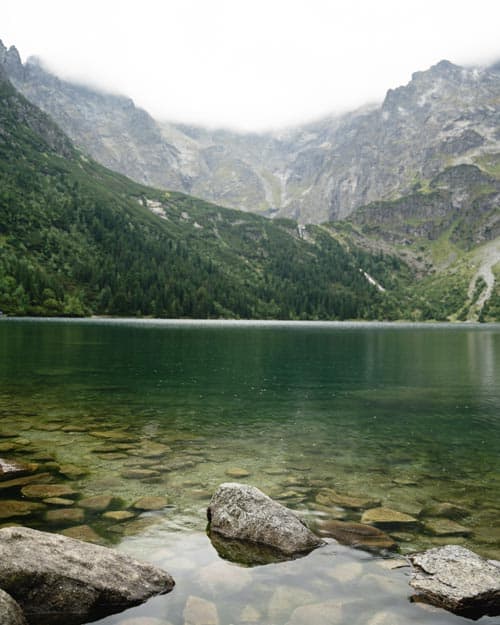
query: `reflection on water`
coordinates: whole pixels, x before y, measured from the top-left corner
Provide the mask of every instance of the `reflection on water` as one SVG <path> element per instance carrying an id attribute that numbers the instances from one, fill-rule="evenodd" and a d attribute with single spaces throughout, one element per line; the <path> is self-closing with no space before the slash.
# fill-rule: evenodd
<path id="1" fill-rule="evenodd" d="M 500 390 L 495 374 L 500 353 L 499 326 L 408 326 L 373 324 L 264 324 L 77 321 L 73 322 L 0 321 L 0 458 L 36 463 L 36 468 L 0 482 L 2 523 L 17 522 L 109 544 L 162 565 L 178 580 L 175 592 L 102 623 L 122 623 L 136 615 L 156 618 L 143 624 L 184 623 L 183 610 L 196 610 L 196 597 L 212 603 L 220 623 L 315 623 L 315 614 L 330 614 L 333 623 L 390 623 L 396 614 L 398 622 L 459 623 L 464 619 L 408 603 L 407 568 L 388 569 L 388 560 L 332 543 L 301 560 L 246 569 L 221 560 L 204 533 L 206 502 L 222 481 L 235 480 L 253 484 L 300 513 L 314 527 L 330 519 L 360 522 L 366 506 L 353 504 L 362 497 L 412 516 L 415 522 L 385 526 L 402 554 L 441 543 L 461 543 L 488 557 L 500 558 L 499 508 L 500 462 L 498 453 Z M 65 485 L 73 491 L 70 495 L 34 497 L 30 484 Z M 27 516 L 15 515 L 18 500 L 44 503 Z M 304 609 L 328 601 L 327 607 Z"/>

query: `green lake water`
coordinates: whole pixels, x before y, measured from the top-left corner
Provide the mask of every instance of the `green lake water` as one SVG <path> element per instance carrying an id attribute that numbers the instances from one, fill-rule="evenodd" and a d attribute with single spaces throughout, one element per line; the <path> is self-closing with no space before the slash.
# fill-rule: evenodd
<path id="1" fill-rule="evenodd" d="M 21 523 L 35 528 L 74 533 L 93 530 L 93 539 L 164 567 L 177 581 L 174 591 L 131 610 L 99 620 L 102 625 L 183 625 L 197 601 L 207 613 L 216 610 L 220 625 L 244 623 L 307 625 L 338 623 L 372 625 L 404 623 L 455 624 L 470 622 L 449 613 L 410 602 L 409 571 L 401 557 L 410 552 L 446 543 L 462 544 L 487 557 L 500 560 L 500 326 L 452 325 L 122 321 L 118 320 L 54 321 L 0 320 L 0 458 L 38 463 L 35 475 L 46 474 L 33 483 L 61 484 L 74 489 L 66 504 L 47 502 L 26 516 L 1 515 L 7 501 L 42 501 L 22 494 L 20 485 L 0 489 L 0 523 Z M 323 502 L 325 491 L 368 500 L 414 517 L 414 522 L 385 527 L 399 547 L 397 553 L 373 553 L 338 544 L 334 539 L 307 556 L 290 562 L 244 567 L 221 558 L 206 535 L 206 507 L 212 493 L 225 480 L 250 483 L 301 514 L 314 530 L 330 518 L 359 522 L 365 508 Z M 106 510 L 130 510 L 130 519 L 118 522 L 105 516 L 105 511 L 80 507 L 78 502 L 103 493 L 114 497 Z M 158 510 L 138 510 L 132 506 L 144 496 L 167 497 Z M 79 510 L 80 516 L 58 518 L 54 510 Z M 454 510 L 453 519 L 437 509 L 442 503 Z M 498 624 L 498 620 L 485 617 L 478 622 Z"/>

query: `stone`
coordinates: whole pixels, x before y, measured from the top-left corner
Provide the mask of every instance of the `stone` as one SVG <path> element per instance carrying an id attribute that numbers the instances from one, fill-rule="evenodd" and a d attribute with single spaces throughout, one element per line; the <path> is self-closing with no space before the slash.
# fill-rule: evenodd
<path id="1" fill-rule="evenodd" d="M 102 538 L 88 525 L 79 525 L 64 529 L 61 534 L 65 536 L 92 543 L 99 544 L 103 542 Z"/>
<path id="2" fill-rule="evenodd" d="M 145 458 L 158 458 L 163 456 L 170 452 L 171 452 L 171 448 L 167 445 L 161 443 L 157 443 L 152 441 L 146 441 L 148 442 L 143 442 L 139 448 L 132 453 L 139 455 Z"/>
<path id="3" fill-rule="evenodd" d="M 0 445 L 0 453 L 10 452 L 16 450 L 18 446 L 15 443 L 11 442 L 1 442 Z"/>
<path id="4" fill-rule="evenodd" d="M 356 561 L 352 561 L 350 562 L 344 562 L 336 566 L 327 573 L 329 577 L 343 584 L 352 582 L 355 580 L 360 578 L 363 573 L 364 569 L 361 563 Z"/>
<path id="5" fill-rule="evenodd" d="M 365 621 L 366 625 L 401 625 L 401 616 L 399 613 L 386 610 L 381 610 L 383 611 L 378 612 Z"/>
<path id="6" fill-rule="evenodd" d="M 161 474 L 159 471 L 147 469 L 130 469 L 122 472 L 121 477 L 128 479 L 143 479 L 155 477 L 159 477 Z"/>
<path id="7" fill-rule="evenodd" d="M 436 502 L 427 506 L 423 509 L 422 514 L 427 517 L 442 517 L 454 520 L 459 520 L 469 515 L 470 513 L 467 509 L 448 502 Z"/>
<path id="8" fill-rule="evenodd" d="M 427 519 L 425 522 L 425 528 L 437 536 L 468 536 L 472 534 L 472 530 L 448 518 L 436 518 L 434 519 Z"/>
<path id="9" fill-rule="evenodd" d="M 417 519 L 410 515 L 389 508 L 381 507 L 377 507 L 365 511 L 362 516 L 361 521 L 364 524 L 371 524 L 383 526 L 403 526 L 414 525 L 417 523 Z"/>
<path id="10" fill-rule="evenodd" d="M 79 506 L 85 509 L 93 511 L 100 512 L 107 510 L 111 504 L 113 500 L 113 496 L 106 494 L 102 494 L 81 499 L 78 503 Z"/>
<path id="11" fill-rule="evenodd" d="M 135 536 L 141 533 L 160 522 L 158 517 L 143 517 L 145 518 L 140 518 L 127 522 L 119 523 L 108 528 L 108 530 L 125 536 Z"/>
<path id="12" fill-rule="evenodd" d="M 322 505 L 329 506 L 339 506 L 343 508 L 358 510 L 369 508 L 380 505 L 380 501 L 364 497 L 357 497 L 341 494 L 332 489 L 323 489 L 316 495 L 316 502 Z"/>
<path id="13" fill-rule="evenodd" d="M 129 443 L 120 443 L 116 444 L 107 444 L 91 450 L 93 453 L 108 454 L 120 452 L 126 452 L 135 449 L 136 445 Z"/>
<path id="14" fill-rule="evenodd" d="M 77 466 L 73 464 L 65 464 L 63 465 L 59 465 L 59 473 L 63 475 L 69 479 L 76 479 L 85 475 L 88 474 L 88 470 Z"/>
<path id="15" fill-rule="evenodd" d="M 0 479 L 1 481 L 13 479 L 34 473 L 38 469 L 39 465 L 35 463 L 26 463 L 15 460 L 11 460 L 3 458 L 0 458 Z"/>
<path id="16" fill-rule="evenodd" d="M 190 595 L 187 600 L 183 613 L 184 621 L 184 625 L 219 625 L 219 618 L 216 606 L 214 603 L 196 596 Z"/>
<path id="17" fill-rule="evenodd" d="M 17 602 L 8 594 L 4 591 L 0 589 L 0 621 L 2 625 L 28 625 L 21 608 Z"/>
<path id="18" fill-rule="evenodd" d="M 135 514 L 129 511 L 123 510 L 118 510 L 116 511 L 108 511 L 103 514 L 103 518 L 113 520 L 118 522 L 128 520 L 135 517 Z"/>
<path id="19" fill-rule="evenodd" d="M 5 490 L 11 488 L 21 487 L 35 482 L 45 481 L 50 478 L 50 473 L 38 473 L 38 474 L 12 479 L 5 481 L 0 481 L 0 490 Z"/>
<path id="20" fill-rule="evenodd" d="M 378 551 L 395 549 L 398 545 L 391 537 L 381 530 L 373 526 L 360 523 L 343 521 L 331 519 L 317 522 L 317 532 L 322 536 L 335 538 L 339 543 L 362 549 Z"/>
<path id="21" fill-rule="evenodd" d="M 98 454 L 97 456 L 99 459 L 108 461 L 121 460 L 128 458 L 128 455 L 124 453 L 120 452 L 111 452 L 109 453 Z"/>
<path id="22" fill-rule="evenodd" d="M 237 479 L 248 477 L 251 475 L 251 472 L 247 470 L 242 468 L 234 467 L 235 468 L 230 468 L 225 471 L 225 474 L 229 477 Z"/>
<path id="23" fill-rule="evenodd" d="M 47 498 L 42 500 L 43 504 L 62 506 L 70 506 L 74 505 L 75 502 L 72 500 L 60 497 L 50 497 L 52 498 Z"/>
<path id="24" fill-rule="evenodd" d="M 286 625 L 303 625 L 307 622 L 307 625 L 340 625 L 344 623 L 342 615 L 343 611 L 341 601 L 334 601 L 312 604 L 299 607 L 294 610 Z"/>
<path id="25" fill-rule="evenodd" d="M 80 433 L 87 432 L 88 428 L 84 426 L 72 425 L 66 425 L 61 428 L 62 431 L 68 433 Z"/>
<path id="26" fill-rule="evenodd" d="M 21 491 L 25 497 L 36 499 L 43 499 L 53 497 L 63 497 L 78 494 L 75 490 L 69 486 L 58 484 L 29 484 L 31 485 L 24 486 Z"/>
<path id="27" fill-rule="evenodd" d="M 88 433 L 94 437 L 117 443 L 131 443 L 135 441 L 134 437 L 121 430 L 104 430 L 100 431 L 92 431 Z"/>
<path id="28" fill-rule="evenodd" d="M 7 519 L 12 517 L 27 516 L 46 508 L 41 504 L 27 501 L 11 500 L 3 500 L 0 504 L 0 519 Z"/>
<path id="29" fill-rule="evenodd" d="M 17 431 L 11 430 L 0 430 L 0 438 L 15 438 L 17 437 L 19 433 Z"/>
<path id="30" fill-rule="evenodd" d="M 159 510 L 163 508 L 168 504 L 168 500 L 166 497 L 158 496 L 147 496 L 139 499 L 133 504 L 133 508 L 146 511 Z"/>
<path id="31" fill-rule="evenodd" d="M 85 515 L 84 510 L 80 508 L 63 508 L 46 511 L 45 520 L 49 523 L 59 525 L 64 525 L 78 523 L 83 523 Z"/>
<path id="32" fill-rule="evenodd" d="M 416 599 L 443 608 L 460 615 L 475 619 L 484 615 L 495 616 L 500 614 L 500 568 L 471 551 L 458 545 L 447 545 L 409 556 L 413 569 L 410 584 L 418 593 Z"/>
<path id="33" fill-rule="evenodd" d="M 270 623 L 283 622 L 290 617 L 294 609 L 305 604 L 313 603 L 315 598 L 312 593 L 296 586 L 287 586 L 281 585 L 276 588 L 269 601 L 268 608 L 268 620 Z"/>
<path id="34" fill-rule="evenodd" d="M 197 578 L 202 588 L 207 588 L 214 592 L 235 593 L 239 592 L 252 583 L 252 576 L 250 572 L 247 568 L 237 567 L 221 560 L 219 560 L 201 568 L 198 573 Z"/>
<path id="35" fill-rule="evenodd" d="M 218 487 L 209 504 L 207 511 L 207 516 L 210 523 L 210 531 L 218 533 L 227 538 L 232 538 L 269 546 L 288 556 L 308 552 L 324 543 L 322 540 L 313 534 L 299 518 L 290 510 L 276 502 L 253 486 L 235 483 L 224 483 Z"/>
<path id="36" fill-rule="evenodd" d="M 58 423 L 49 423 L 45 424 L 38 424 L 35 429 L 39 430 L 40 431 L 52 432 L 60 430 L 62 428 L 62 424 Z"/>
<path id="37" fill-rule="evenodd" d="M 63 625 L 76 622 L 87 622 L 141 603 L 151 596 L 168 592 L 174 587 L 174 581 L 168 573 L 147 563 L 139 562 L 117 551 L 64 536 L 37 531 L 32 529 L 15 527 L 0 529 L 0 586 L 20 604 L 29 620 L 35 621 L 45 615 L 50 615 L 50 625 Z"/>

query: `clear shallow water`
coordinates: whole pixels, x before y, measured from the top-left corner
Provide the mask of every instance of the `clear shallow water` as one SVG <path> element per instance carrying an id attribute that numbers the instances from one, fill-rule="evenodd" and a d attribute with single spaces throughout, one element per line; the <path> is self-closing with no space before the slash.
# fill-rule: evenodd
<path id="1" fill-rule="evenodd" d="M 145 321 L 0 321 L 0 432 L 19 431 L 22 441 L 12 437 L 0 439 L 14 448 L 0 452 L 1 457 L 36 460 L 55 482 L 71 485 L 81 498 L 106 493 L 116 497 L 110 508 L 134 510 L 135 518 L 118 524 L 102 517 L 102 511 L 85 511 L 85 520 L 47 524 L 45 512 L 7 520 L 59 531 L 85 523 L 97 533 L 99 541 L 161 564 L 178 580 L 174 592 L 126 613 L 104 619 L 102 623 L 124 623 L 135 615 L 181 624 L 189 594 L 215 603 L 221 623 L 244 622 L 312 624 L 314 610 L 302 614 L 300 606 L 337 600 L 345 601 L 341 623 L 391 622 L 386 610 L 401 622 L 458 623 L 466 620 L 409 603 L 408 569 L 388 570 L 386 560 L 333 543 L 297 561 L 245 569 L 220 559 L 204 532 L 206 504 L 219 483 L 230 480 L 234 468 L 250 474 L 237 480 L 253 484 L 301 513 L 313 525 L 330 516 L 358 521 L 363 511 L 319 504 L 318 495 L 327 487 L 346 495 L 371 498 L 418 519 L 416 525 L 389 528 L 402 554 L 437 544 L 461 543 L 488 557 L 500 558 L 500 459 L 497 446 L 500 439 L 500 326 L 427 326 L 368 324 L 184 323 Z M 451 536 L 431 527 L 436 518 L 428 507 L 442 501 L 464 510 L 459 521 L 464 535 Z M 167 507 L 142 513 L 130 507 L 143 495 L 168 496 Z M 18 489 L 0 489 L 2 499 L 18 498 Z"/>

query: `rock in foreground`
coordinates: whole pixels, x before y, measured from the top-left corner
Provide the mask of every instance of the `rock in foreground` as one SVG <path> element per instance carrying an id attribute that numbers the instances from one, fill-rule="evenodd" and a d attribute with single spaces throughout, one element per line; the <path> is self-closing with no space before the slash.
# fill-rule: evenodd
<path id="1" fill-rule="evenodd" d="M 24 615 L 20 607 L 13 598 L 4 591 L 0 590 L 0 622 L 4 625 L 27 625 Z"/>
<path id="2" fill-rule="evenodd" d="M 27 528 L 13 527 L 0 530 L 0 587 L 13 596 L 23 609 L 30 622 L 68 625 L 83 622 L 139 604 L 154 595 L 169 592 L 175 583 L 169 574 L 149 564 L 139 562 L 114 550 L 58 535 L 41 532 Z"/>
<path id="3" fill-rule="evenodd" d="M 215 532 L 227 538 L 232 538 L 269 546 L 289 556 L 293 556 L 310 551 L 324 542 L 314 535 L 293 512 L 270 498 L 255 487 L 237 483 L 223 483 L 216 491 L 209 505 L 207 512 L 211 532 Z"/>
<path id="4" fill-rule="evenodd" d="M 485 615 L 495 616 L 500 614 L 500 568 L 491 563 L 465 548 L 455 545 L 448 545 L 440 548 L 434 548 L 422 553 L 413 554 L 410 558 L 414 568 L 410 585 L 418 591 L 417 599 L 422 600 L 460 615 L 475 619 Z"/>

